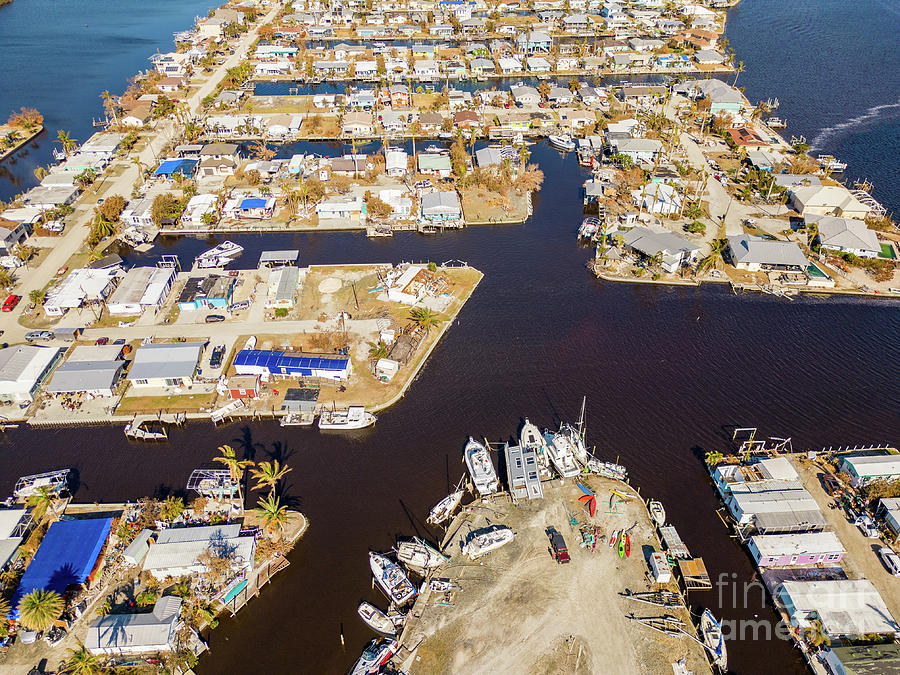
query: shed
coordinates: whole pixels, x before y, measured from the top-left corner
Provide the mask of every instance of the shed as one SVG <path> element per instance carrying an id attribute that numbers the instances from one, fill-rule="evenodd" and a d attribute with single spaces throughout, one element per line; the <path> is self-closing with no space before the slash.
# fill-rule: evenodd
<path id="1" fill-rule="evenodd" d="M 400 364 L 396 361 L 386 358 L 382 358 L 377 361 L 375 368 L 376 377 L 383 382 L 390 382 L 399 370 Z"/>
<path id="2" fill-rule="evenodd" d="M 227 382 L 227 388 L 231 399 L 257 399 L 259 395 L 260 375 L 232 375 Z"/>
<path id="3" fill-rule="evenodd" d="M 670 582 L 672 578 L 671 569 L 665 554 L 661 552 L 654 552 L 651 556 L 649 562 L 654 582 L 660 584 L 666 584 Z"/>
<path id="4" fill-rule="evenodd" d="M 141 564 L 150 547 L 149 541 L 153 531 L 146 529 L 142 529 L 135 539 L 129 545 L 123 553 L 123 558 L 125 562 L 131 565 L 137 565 Z"/>
<path id="5" fill-rule="evenodd" d="M 312 388 L 287 388 L 281 407 L 281 411 L 294 412 L 314 412 L 319 398 L 320 390 Z"/>

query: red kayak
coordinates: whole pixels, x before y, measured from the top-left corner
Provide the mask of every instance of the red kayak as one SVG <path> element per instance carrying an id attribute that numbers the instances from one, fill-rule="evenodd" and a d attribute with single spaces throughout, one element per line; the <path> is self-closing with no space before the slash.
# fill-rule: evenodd
<path id="1" fill-rule="evenodd" d="M 625 555 L 626 557 L 630 557 L 631 548 L 630 537 L 627 533 L 625 536 Z"/>

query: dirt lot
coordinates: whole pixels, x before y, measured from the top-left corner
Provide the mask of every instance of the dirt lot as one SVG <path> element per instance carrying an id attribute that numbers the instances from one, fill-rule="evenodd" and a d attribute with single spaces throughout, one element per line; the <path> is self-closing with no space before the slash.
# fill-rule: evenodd
<path id="1" fill-rule="evenodd" d="M 523 501 L 517 506 L 501 501 L 472 508 L 453 523 L 447 552 L 452 562 L 437 575 L 452 578 L 458 585 L 451 599 L 421 598 L 413 610 L 422 617 L 407 630 L 405 645 L 419 646 L 406 663 L 411 673 L 608 673 L 629 674 L 671 672 L 670 664 L 686 656 L 688 668 L 699 674 L 711 672 L 702 647 L 688 637 L 670 638 L 627 619 L 627 615 L 660 616 L 668 611 L 687 621 L 686 610 L 667 610 L 619 597 L 624 590 L 649 590 L 647 558 L 658 546 L 646 509 L 638 496 L 618 508 L 622 513 L 609 513 L 610 487 L 635 495 L 631 487 L 592 476 L 584 481 L 595 490 L 599 501 L 596 515 L 591 519 L 578 498 L 582 494 L 571 480 L 544 483 L 544 500 Z M 459 554 L 460 541 L 473 529 L 500 523 L 516 531 L 515 541 L 475 562 Z M 580 523 L 594 523 L 607 538 L 613 530 L 631 527 L 632 555 L 623 560 L 602 540 L 594 550 L 579 547 L 580 534 L 569 522 L 573 514 Z M 553 526 L 565 537 L 572 563 L 560 566 L 550 557 L 546 527 Z"/>
<path id="2" fill-rule="evenodd" d="M 465 220 L 468 225 L 479 224 L 524 222 L 528 217 L 527 204 L 528 194 L 520 194 L 511 190 L 505 195 L 486 191 L 479 188 L 462 190 L 462 208 Z"/>

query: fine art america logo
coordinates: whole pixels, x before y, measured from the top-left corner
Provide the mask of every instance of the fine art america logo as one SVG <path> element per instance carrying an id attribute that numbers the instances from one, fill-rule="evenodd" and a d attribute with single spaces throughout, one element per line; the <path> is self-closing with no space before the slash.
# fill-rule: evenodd
<path id="1" fill-rule="evenodd" d="M 795 636 L 797 630 L 782 619 L 775 621 L 770 618 L 764 618 L 755 613 L 751 619 L 721 619 L 722 633 L 725 640 L 755 641 L 776 639 L 791 641 Z M 738 582 L 736 573 L 721 573 L 715 584 L 718 594 L 718 606 L 743 609 L 768 611 L 766 598 L 767 589 L 760 581 Z"/>

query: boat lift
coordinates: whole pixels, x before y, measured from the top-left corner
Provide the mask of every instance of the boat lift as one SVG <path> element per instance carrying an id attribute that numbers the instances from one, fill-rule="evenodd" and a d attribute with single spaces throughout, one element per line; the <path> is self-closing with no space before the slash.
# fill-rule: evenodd
<path id="1" fill-rule="evenodd" d="M 68 479 L 71 469 L 68 468 L 54 471 L 20 477 L 16 483 L 13 494 L 16 499 L 25 498 L 37 494 L 39 490 L 46 488 L 50 494 L 55 496 L 60 494 L 68 488 Z"/>
<path id="2" fill-rule="evenodd" d="M 186 490 L 192 490 L 204 497 L 221 501 L 226 498 L 233 499 L 238 492 L 239 481 L 233 479 L 229 469 L 203 468 L 193 470 L 186 485 Z"/>

